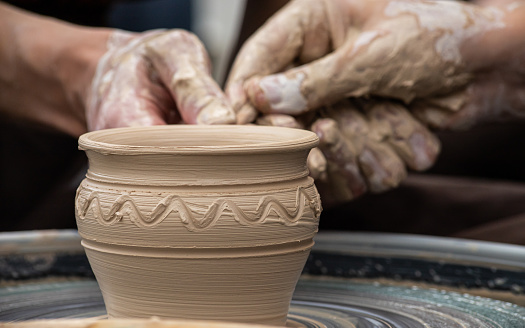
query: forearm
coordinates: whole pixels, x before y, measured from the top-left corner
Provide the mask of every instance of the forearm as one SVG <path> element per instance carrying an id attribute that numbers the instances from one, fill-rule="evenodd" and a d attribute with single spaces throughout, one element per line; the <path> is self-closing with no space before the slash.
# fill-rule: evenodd
<path id="1" fill-rule="evenodd" d="M 32 14 L 4 4 L 0 2 L 0 112 L 7 115 L 34 122 L 76 136 L 86 131 L 86 127 L 84 109 L 87 89 L 93 76 L 98 60 L 105 52 L 109 30 L 85 28 L 49 18 Z"/>

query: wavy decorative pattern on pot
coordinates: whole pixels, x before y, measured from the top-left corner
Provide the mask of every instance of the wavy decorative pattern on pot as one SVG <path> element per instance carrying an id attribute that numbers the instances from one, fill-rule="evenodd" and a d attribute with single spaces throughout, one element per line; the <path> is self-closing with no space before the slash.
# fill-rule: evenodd
<path id="1" fill-rule="evenodd" d="M 178 212 L 183 225 L 190 231 L 196 231 L 212 227 L 224 213 L 228 209 L 232 212 L 236 221 L 243 225 L 250 225 L 263 224 L 273 210 L 278 215 L 280 223 L 289 226 L 297 224 L 302 217 L 306 206 L 310 208 L 318 220 L 321 210 L 319 195 L 315 200 L 308 195 L 303 187 L 298 187 L 296 194 L 296 208 L 289 210 L 274 196 L 265 196 L 261 198 L 253 213 L 246 212 L 238 206 L 234 200 L 223 198 L 219 198 L 212 203 L 201 218 L 196 217 L 190 205 L 185 202 L 183 198 L 176 195 L 169 195 L 163 198 L 152 210 L 150 214 L 144 214 L 137 206 L 130 194 L 123 194 L 116 199 L 107 213 L 101 208 L 98 191 L 93 191 L 84 199 L 78 196 L 80 189 L 77 191 L 76 208 L 77 215 L 81 220 L 85 220 L 87 213 L 91 210 L 94 218 L 102 225 L 112 225 L 120 221 L 127 216 L 137 227 L 153 227 L 159 224 L 173 212 Z M 83 199 L 83 205 L 80 204 Z"/>

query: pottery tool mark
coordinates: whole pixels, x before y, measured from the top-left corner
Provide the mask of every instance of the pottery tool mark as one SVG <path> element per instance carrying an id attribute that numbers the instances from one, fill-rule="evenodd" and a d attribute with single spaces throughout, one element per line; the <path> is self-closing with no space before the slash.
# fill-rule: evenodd
<path id="1" fill-rule="evenodd" d="M 121 221 L 126 215 L 138 227 L 150 228 L 160 224 L 172 212 L 178 212 L 182 222 L 189 231 L 198 231 L 212 227 L 224 213 L 227 208 L 231 210 L 236 221 L 243 225 L 253 225 L 265 223 L 272 211 L 276 213 L 281 223 L 287 226 L 292 226 L 298 224 L 306 208 L 305 201 L 314 214 L 315 218 L 319 219 L 321 208 L 319 196 L 315 200 L 306 193 L 305 188 L 298 186 L 296 194 L 296 202 L 295 209 L 290 211 L 276 198 L 272 196 L 263 196 L 257 206 L 253 215 L 246 214 L 234 201 L 220 197 L 210 205 L 202 218 L 195 217 L 192 210 L 182 198 L 176 195 L 169 195 L 162 199 L 154 208 L 150 214 L 144 215 L 129 194 L 123 194 L 115 200 L 108 213 L 104 214 L 100 204 L 98 191 L 91 192 L 82 206 L 80 204 L 81 197 L 77 197 L 76 207 L 77 215 L 83 221 L 91 208 L 95 218 L 100 224 L 108 226 Z"/>

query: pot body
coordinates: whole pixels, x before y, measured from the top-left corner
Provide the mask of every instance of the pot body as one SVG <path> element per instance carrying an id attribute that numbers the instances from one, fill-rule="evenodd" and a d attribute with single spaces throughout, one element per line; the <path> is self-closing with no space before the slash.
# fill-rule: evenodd
<path id="1" fill-rule="evenodd" d="M 306 160 L 309 150 L 316 145 L 316 137 L 305 131 L 279 128 L 236 126 L 220 127 L 167 126 L 163 127 L 114 129 L 89 133 L 80 138 L 80 146 L 88 155 L 90 168 L 86 177 L 78 188 L 76 200 L 76 218 L 83 245 L 102 291 L 109 317 L 145 318 L 150 317 L 214 320 L 284 325 L 293 291 L 313 243 L 321 209 L 319 196 L 306 168 Z"/>

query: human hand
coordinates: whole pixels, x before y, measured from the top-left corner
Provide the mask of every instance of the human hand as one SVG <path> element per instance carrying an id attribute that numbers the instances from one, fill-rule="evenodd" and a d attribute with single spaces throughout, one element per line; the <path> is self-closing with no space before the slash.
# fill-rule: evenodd
<path id="1" fill-rule="evenodd" d="M 194 34 L 181 30 L 161 30 L 138 34 L 129 32 L 113 31 L 108 40 L 108 51 L 100 60 L 87 99 L 86 117 L 89 130 L 138 125 L 154 125 L 181 122 L 195 124 L 223 124 L 235 122 L 235 115 L 222 91 L 211 76 L 209 59 L 204 47 Z"/>
<path id="2" fill-rule="evenodd" d="M 327 207 L 351 200 L 367 192 L 379 193 L 397 186 L 407 176 L 405 165 L 414 170 L 424 170 L 433 164 L 440 150 L 440 144 L 438 138 L 412 116 L 402 104 L 397 102 L 372 100 L 365 101 L 343 100 L 334 105 L 321 108 L 314 116 L 311 113 L 295 117 L 283 114 L 272 114 L 264 115 L 257 119 L 257 124 L 309 129 L 316 133 L 320 140 L 319 148 L 312 150 L 308 158 L 308 166 L 320 192 L 324 197 L 323 202 Z"/>
<path id="3" fill-rule="evenodd" d="M 497 81 L 513 81 L 510 74 L 496 73 L 511 53 L 519 64 L 521 39 L 509 43 L 509 34 L 519 32 L 520 22 L 514 17 L 523 17 L 521 6 L 500 8 L 475 6 L 454 2 L 386 1 L 355 1 L 351 0 L 321 1 L 300 0 L 292 2 L 260 29 L 245 45 L 239 54 L 231 72 L 226 89 L 242 124 L 258 115 L 254 109 L 270 115 L 277 113 L 293 115 L 300 119 L 303 113 L 315 110 L 349 97 L 381 97 L 401 100 L 393 108 L 396 115 L 384 116 L 386 122 L 397 116 L 401 117 L 405 129 L 414 133 L 414 137 L 398 139 L 405 144 L 397 148 L 387 142 L 376 157 L 380 164 L 365 168 L 354 159 L 343 160 L 345 151 L 334 152 L 338 147 L 332 146 L 324 149 L 325 157 L 336 159 L 339 165 L 326 165 L 335 182 L 346 181 L 347 189 L 356 191 L 346 198 L 354 197 L 367 188 L 350 187 L 366 185 L 371 191 L 381 191 L 397 185 L 404 175 L 404 164 L 420 171 L 432 165 L 439 150 L 438 140 L 410 114 L 415 113 L 422 122 L 440 128 L 463 127 L 474 122 L 494 119 L 506 110 L 517 116 L 525 105 L 518 103 L 521 95 L 510 88 L 504 94 L 512 95 L 510 106 L 494 106 L 496 101 L 486 102 L 499 92 L 492 82 L 483 78 L 486 74 L 498 75 Z M 374 131 L 378 125 L 370 125 L 369 112 L 365 111 L 364 119 L 324 121 L 311 125 L 321 138 L 321 145 L 346 144 L 339 142 L 323 142 L 323 138 L 342 139 L 324 130 L 344 129 L 344 124 L 354 125 L 358 121 L 370 135 L 382 135 Z M 390 171 L 378 186 L 370 177 L 370 169 L 378 176 Z M 408 150 L 418 161 L 412 162 L 399 152 L 403 149 Z M 482 54 L 483 44 L 492 44 L 490 53 Z M 346 169 L 354 180 L 340 179 Z M 359 148 L 354 147 L 354 157 L 359 159 Z M 335 115 L 333 111 L 319 116 L 329 117 Z M 401 110 L 405 105 L 411 111 Z"/>
<path id="4" fill-rule="evenodd" d="M 208 57 L 200 41 L 191 33 L 179 30 L 153 31 L 142 33 L 123 32 L 112 29 L 85 27 L 71 24 L 55 19 L 34 14 L 0 2 L 0 44 L 6 45 L 0 48 L 0 113 L 50 128 L 77 137 L 88 130 L 134 125 L 146 125 L 182 122 L 187 123 L 231 123 L 235 121 L 235 115 L 231 109 L 225 96 L 211 77 Z"/>

